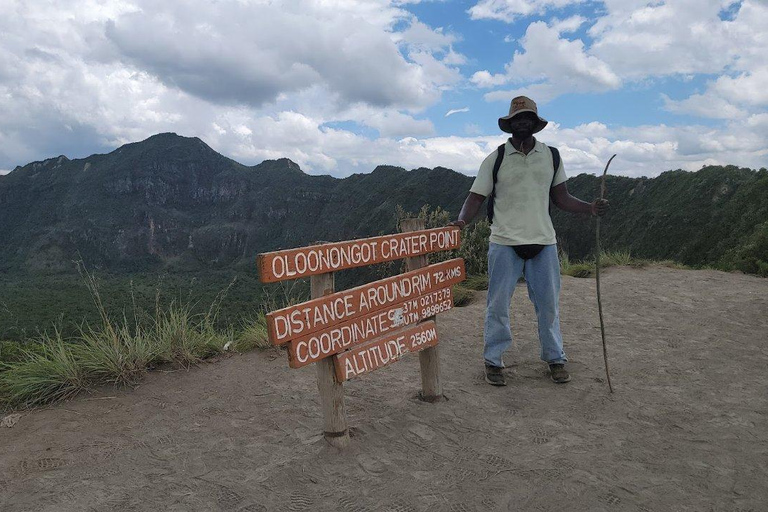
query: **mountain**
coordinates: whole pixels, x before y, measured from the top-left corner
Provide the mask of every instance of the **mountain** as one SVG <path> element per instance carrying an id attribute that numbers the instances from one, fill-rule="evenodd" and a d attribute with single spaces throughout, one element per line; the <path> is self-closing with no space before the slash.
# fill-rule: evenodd
<path id="1" fill-rule="evenodd" d="M 184 268 L 253 264 L 256 253 L 321 240 L 333 240 L 377 234 L 383 229 L 393 230 L 395 204 L 414 210 L 433 200 L 454 210 L 462 203 L 470 178 L 447 169 L 422 169 L 408 173 L 401 168 L 382 166 L 369 173 L 338 179 L 328 176 L 308 176 L 288 159 L 270 160 L 249 168 L 215 152 L 198 138 L 188 138 L 168 133 L 123 146 L 108 154 L 73 160 L 61 156 L 19 167 L 0 179 L 0 270 L 64 271 L 73 269 L 72 260 L 81 258 L 93 267 L 124 271 L 144 270 L 163 267 Z"/>
<path id="2" fill-rule="evenodd" d="M 395 231 L 395 205 L 416 212 L 424 203 L 445 208 L 456 216 L 473 179 L 445 168 L 407 170 L 383 165 L 367 174 L 356 174 L 343 179 L 307 175 L 289 159 L 269 160 L 249 168 L 219 154 L 199 139 L 163 133 L 140 142 L 125 145 L 110 153 L 72 160 L 62 156 L 18 167 L 0 180 L 0 273 L 73 271 L 73 260 L 82 259 L 92 267 L 122 272 L 162 269 L 225 268 L 251 266 L 257 253 L 322 240 L 340 240 Z M 768 259 L 768 172 L 730 167 L 707 167 L 697 172 L 671 171 L 652 179 L 608 176 L 607 189 L 613 208 L 603 224 L 606 249 L 628 249 L 636 256 L 673 259 L 690 264 L 716 263 L 726 257 L 747 261 L 754 271 Z M 594 246 L 593 222 L 556 211 L 553 216 L 562 244 L 575 259 L 587 256 Z M 569 179 L 570 192 L 587 200 L 595 196 L 600 184 L 596 177 L 584 174 Z"/>

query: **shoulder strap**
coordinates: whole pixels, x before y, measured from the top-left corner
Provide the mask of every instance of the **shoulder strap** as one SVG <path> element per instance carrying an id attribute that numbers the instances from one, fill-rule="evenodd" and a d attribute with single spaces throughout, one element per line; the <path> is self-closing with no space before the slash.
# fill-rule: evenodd
<path id="1" fill-rule="evenodd" d="M 554 184 L 554 181 L 561 163 L 561 159 L 560 154 L 557 148 L 550 146 L 549 147 L 552 155 L 554 172 L 553 173 L 552 184 Z"/>
<path id="2" fill-rule="evenodd" d="M 492 176 L 493 178 L 493 187 L 491 192 L 488 197 L 487 202 L 487 216 L 490 224 L 493 220 L 493 209 L 495 193 L 495 186 L 497 181 L 498 173 L 504 157 L 506 143 L 499 146 L 497 150 L 497 156 L 494 164 Z"/>

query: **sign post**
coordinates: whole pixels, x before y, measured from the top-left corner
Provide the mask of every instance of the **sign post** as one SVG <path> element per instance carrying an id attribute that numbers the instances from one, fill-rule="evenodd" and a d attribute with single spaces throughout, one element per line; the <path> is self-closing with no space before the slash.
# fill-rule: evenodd
<path id="1" fill-rule="evenodd" d="M 419 352 L 420 369 L 422 384 L 422 391 L 420 395 L 420 399 L 427 402 L 436 402 L 442 399 L 443 395 L 440 380 L 439 351 L 439 346 L 435 345 Z M 402 232 L 409 232 L 423 230 L 425 229 L 425 221 L 422 219 L 405 219 L 401 221 L 400 228 Z M 425 253 L 424 255 L 410 257 L 405 259 L 406 270 L 410 271 L 427 266 L 427 257 Z M 437 320 L 433 315 L 430 320 Z"/>
<path id="2" fill-rule="evenodd" d="M 325 358 L 316 362 L 317 376 L 317 382 L 320 398 L 324 424 L 324 437 L 329 444 L 337 448 L 343 449 L 350 444 L 350 440 L 345 411 L 343 384 L 335 379 L 334 363 L 332 358 Z M 319 298 L 334 293 L 334 273 L 326 273 L 310 277 L 311 293 L 311 299 Z"/>
<path id="3" fill-rule="evenodd" d="M 311 300 L 266 313 L 268 337 L 273 344 L 286 346 L 290 366 L 296 369 L 315 362 L 323 419 L 323 434 L 329 445 L 342 449 L 350 445 L 350 439 L 345 410 L 343 382 L 371 372 L 397 361 L 407 352 L 419 352 L 422 384 L 421 400 L 437 403 L 442 397 L 435 316 L 454 307 L 451 286 L 466 279 L 464 259 L 456 258 L 431 265 L 427 264 L 427 253 L 456 249 L 460 246 L 460 229 L 452 226 L 425 230 L 423 219 L 402 221 L 400 233 L 342 242 L 322 243 L 306 247 L 259 254 L 257 261 L 260 279 L 265 283 L 310 276 Z M 342 291 L 335 292 L 334 272 L 404 258 L 407 272 Z"/>

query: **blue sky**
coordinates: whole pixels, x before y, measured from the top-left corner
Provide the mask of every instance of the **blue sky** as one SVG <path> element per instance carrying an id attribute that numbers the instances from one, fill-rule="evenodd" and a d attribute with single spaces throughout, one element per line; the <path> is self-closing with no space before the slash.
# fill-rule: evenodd
<path id="1" fill-rule="evenodd" d="M 460 1 L 356 0 L 195 0 L 158 2 L 147 0 L 52 0 L 47 3 L 5 0 L 0 9 L 0 174 L 29 162 L 63 154 L 76 159 L 165 131 L 199 137 L 223 154 L 248 165 L 279 157 L 292 158 L 308 173 L 344 176 L 386 164 L 410 168 L 444 166 L 472 175 L 486 155 L 505 138 L 496 124 L 516 94 L 531 96 L 550 123 L 538 138 L 560 148 L 568 174 L 597 173 L 613 152 L 618 154 L 611 171 L 628 176 L 653 176 L 670 169 L 696 170 L 707 164 L 732 164 L 755 168 L 768 166 L 768 2 L 761 0 L 484 0 Z"/>

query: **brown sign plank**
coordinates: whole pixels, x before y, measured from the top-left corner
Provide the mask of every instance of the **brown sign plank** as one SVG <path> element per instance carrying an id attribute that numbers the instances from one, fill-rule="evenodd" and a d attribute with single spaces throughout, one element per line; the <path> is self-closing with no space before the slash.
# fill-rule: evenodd
<path id="1" fill-rule="evenodd" d="M 266 283 L 298 278 L 405 258 L 439 251 L 455 249 L 460 246 L 460 228 L 453 226 L 388 235 L 335 243 L 329 243 L 306 247 L 259 254 L 257 260 L 258 271 L 261 281 Z"/>
<path id="2" fill-rule="evenodd" d="M 353 348 L 334 356 L 334 363 L 337 381 L 342 382 L 365 373 L 368 373 L 396 361 L 405 353 L 418 351 L 436 345 L 438 341 L 435 321 L 427 321 L 405 329 L 394 332 Z"/>
<path id="3" fill-rule="evenodd" d="M 307 365 L 400 328 L 414 324 L 453 308 L 452 290 L 449 286 L 418 297 L 401 302 L 375 312 L 293 340 L 289 344 L 288 352 L 290 368 L 299 368 Z"/>
<path id="4" fill-rule="evenodd" d="M 278 345 L 352 319 L 375 312 L 394 304 L 414 298 L 457 283 L 465 279 L 464 259 L 457 258 L 378 281 L 310 300 L 310 301 L 271 312 L 266 315 L 269 338 L 273 344 Z"/>

